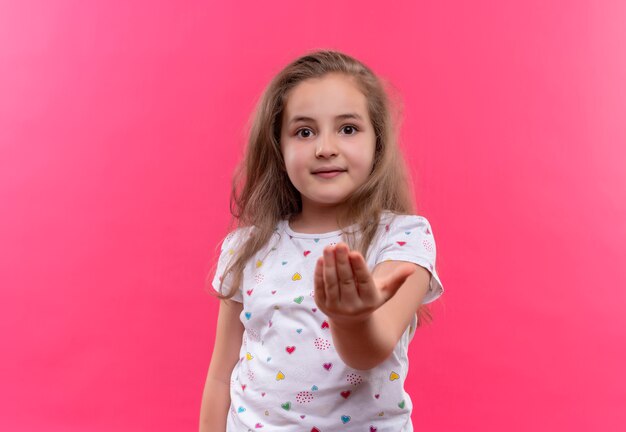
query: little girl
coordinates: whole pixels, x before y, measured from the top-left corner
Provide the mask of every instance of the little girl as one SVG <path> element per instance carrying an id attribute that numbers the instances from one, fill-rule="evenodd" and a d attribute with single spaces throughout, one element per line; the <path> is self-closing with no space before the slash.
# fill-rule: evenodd
<path id="1" fill-rule="evenodd" d="M 239 226 L 224 239 L 212 285 L 221 299 L 215 345 L 203 395 L 200 418 L 200 431 L 330 432 L 335 431 L 392 432 L 413 431 L 411 420 L 412 402 L 403 385 L 408 373 L 407 349 L 425 304 L 437 299 L 444 291 L 435 268 L 436 247 L 428 219 L 415 215 L 404 163 L 397 146 L 386 93 L 377 77 L 360 61 L 337 51 L 316 51 L 293 61 L 271 81 L 258 106 L 244 160 L 234 182 L 231 207 Z"/>

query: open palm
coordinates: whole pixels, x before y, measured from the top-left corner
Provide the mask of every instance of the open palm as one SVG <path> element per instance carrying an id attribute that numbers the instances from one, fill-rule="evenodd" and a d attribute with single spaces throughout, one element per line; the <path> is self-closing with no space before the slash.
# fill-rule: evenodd
<path id="1" fill-rule="evenodd" d="M 415 266 L 409 264 L 398 266 L 390 274 L 374 277 L 370 271 L 361 253 L 357 251 L 351 251 L 345 243 L 341 243 L 335 246 L 328 246 L 324 248 L 323 256 L 317 260 L 314 276 L 314 296 L 317 306 L 335 323 L 355 324 L 364 321 L 377 309 L 393 296 L 406 279 L 415 271 Z"/>

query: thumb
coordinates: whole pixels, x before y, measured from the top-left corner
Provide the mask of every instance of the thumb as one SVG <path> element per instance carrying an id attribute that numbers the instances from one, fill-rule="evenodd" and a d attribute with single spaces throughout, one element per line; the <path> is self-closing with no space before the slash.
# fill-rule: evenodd
<path id="1" fill-rule="evenodd" d="M 385 301 L 393 296 L 399 288 L 399 287 L 403 285 L 407 278 L 413 274 L 416 270 L 416 266 L 409 263 L 408 263 L 397 266 L 389 275 L 380 280 L 381 291 L 385 297 Z"/>

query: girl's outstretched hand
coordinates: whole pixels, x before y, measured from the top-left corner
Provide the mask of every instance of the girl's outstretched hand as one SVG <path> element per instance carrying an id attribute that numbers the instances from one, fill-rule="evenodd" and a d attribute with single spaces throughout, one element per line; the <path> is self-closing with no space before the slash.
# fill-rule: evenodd
<path id="1" fill-rule="evenodd" d="M 350 250 L 344 242 L 334 246 L 328 246 L 324 248 L 323 256 L 317 260 L 314 276 L 314 298 L 317 305 L 333 322 L 341 324 L 357 324 L 364 321 L 377 309 L 393 296 L 406 279 L 415 271 L 416 267 L 409 263 L 397 266 L 390 274 L 374 278 L 360 252 Z"/>

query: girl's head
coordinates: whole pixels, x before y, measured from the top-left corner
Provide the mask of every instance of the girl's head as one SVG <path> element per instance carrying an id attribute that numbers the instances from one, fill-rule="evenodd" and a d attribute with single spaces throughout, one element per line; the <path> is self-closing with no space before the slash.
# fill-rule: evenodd
<path id="1" fill-rule="evenodd" d="M 330 73 L 318 78 L 311 78 L 303 81 L 290 90 L 285 102 L 281 122 L 280 148 L 288 178 L 300 194 L 301 212 L 309 215 L 314 212 L 333 218 L 345 203 L 346 199 L 367 181 L 373 169 L 376 140 L 376 135 L 369 117 L 366 98 L 357 85 L 353 78 L 342 73 Z"/>
<path id="2" fill-rule="evenodd" d="M 383 209 L 401 213 L 413 212 L 412 195 L 405 168 L 396 143 L 396 134 L 391 114 L 389 100 L 381 82 L 367 66 L 352 57 L 337 51 L 323 50 L 310 53 L 295 60 L 278 73 L 266 89 L 255 111 L 246 154 L 233 183 L 231 210 L 241 225 L 253 225 L 260 229 L 272 229 L 279 220 L 302 212 L 303 198 L 307 200 L 306 182 L 301 181 L 303 176 L 291 159 L 284 160 L 293 156 L 294 143 L 310 136 L 303 128 L 318 134 L 320 125 L 304 122 L 288 124 L 296 115 L 308 113 L 301 106 L 293 106 L 293 95 L 306 93 L 306 88 L 324 82 L 333 84 L 346 90 L 341 100 L 328 88 L 326 104 L 323 99 L 312 112 L 320 114 L 338 114 L 361 113 L 361 119 L 345 119 L 336 124 L 338 132 L 345 124 L 362 127 L 354 137 L 346 136 L 353 133 L 350 128 L 336 144 L 342 144 L 359 139 L 364 159 L 371 158 L 371 167 L 366 174 L 356 176 L 343 199 L 338 221 L 341 226 L 357 222 L 367 225 L 369 221 L 377 219 Z M 311 161 L 308 169 L 331 164 L 332 155 L 324 156 L 325 149 L 318 145 L 313 156 L 320 162 Z M 322 87 L 318 86 L 307 93 L 313 96 Z"/>

